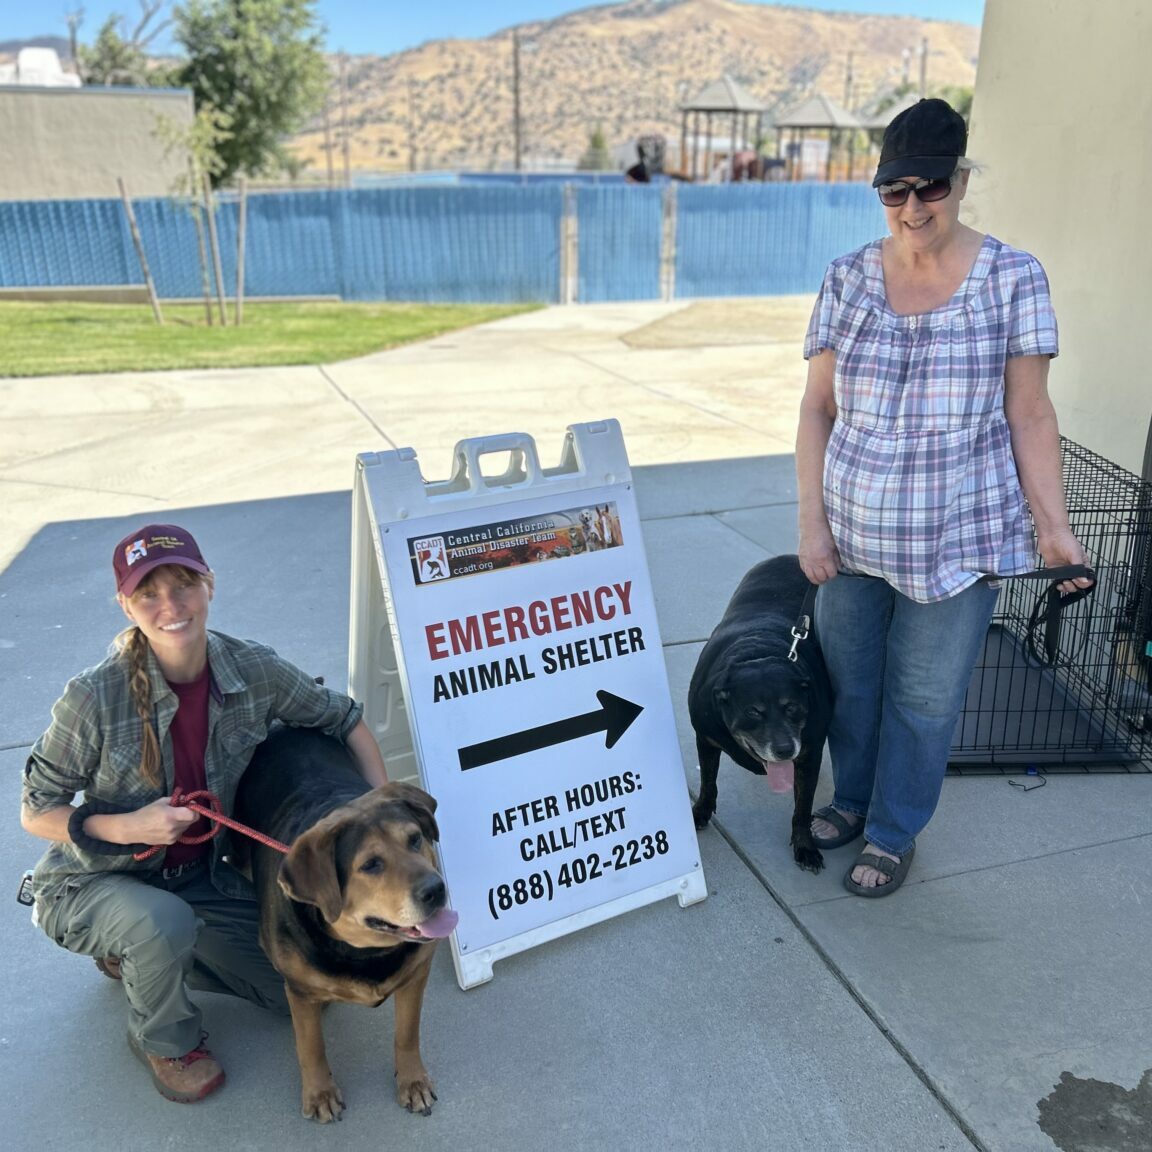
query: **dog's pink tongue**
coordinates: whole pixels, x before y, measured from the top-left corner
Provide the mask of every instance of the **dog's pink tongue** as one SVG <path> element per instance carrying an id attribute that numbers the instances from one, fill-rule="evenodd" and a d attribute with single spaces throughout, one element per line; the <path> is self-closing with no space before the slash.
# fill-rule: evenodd
<path id="1" fill-rule="evenodd" d="M 794 762 L 789 760 L 784 762 L 770 762 L 765 764 L 768 785 L 773 792 L 783 793 L 792 791 L 794 780 Z"/>
<path id="2" fill-rule="evenodd" d="M 418 926 L 420 933 L 424 936 L 431 938 L 443 938 L 448 936 L 455 928 L 458 922 L 458 913 L 449 908 L 444 908 L 428 920 Z"/>

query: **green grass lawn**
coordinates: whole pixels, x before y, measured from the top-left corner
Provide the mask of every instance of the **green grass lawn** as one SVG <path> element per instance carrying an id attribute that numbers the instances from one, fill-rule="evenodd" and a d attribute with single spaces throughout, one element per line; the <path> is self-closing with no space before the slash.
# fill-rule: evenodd
<path id="1" fill-rule="evenodd" d="M 444 305 L 327 302 L 245 304 L 242 327 L 207 327 L 203 305 L 162 305 L 165 324 L 158 326 L 148 305 L 47 302 L 0 302 L 0 376 L 28 376 L 128 371 L 327 363 L 355 357 L 529 310 L 535 305 Z"/>

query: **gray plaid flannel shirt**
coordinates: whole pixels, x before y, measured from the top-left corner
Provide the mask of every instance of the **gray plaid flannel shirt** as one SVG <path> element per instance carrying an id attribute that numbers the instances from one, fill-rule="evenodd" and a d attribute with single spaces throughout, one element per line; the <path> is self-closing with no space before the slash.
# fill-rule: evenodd
<path id="1" fill-rule="evenodd" d="M 151 653 L 149 659 L 154 722 L 162 751 L 164 788 L 150 786 L 141 776 L 142 723 L 130 695 L 126 663 L 116 654 L 71 680 L 53 709 L 51 726 L 35 744 L 24 770 L 22 804 L 32 814 L 70 803 L 80 791 L 88 798 L 134 810 L 172 793 L 174 788 L 173 753 L 169 730 L 178 702 Z M 211 683 L 205 768 L 208 789 L 220 799 L 224 813 L 231 815 L 238 782 L 253 753 L 276 719 L 293 726 L 317 728 L 344 741 L 361 718 L 363 707 L 348 696 L 316 684 L 312 678 L 263 645 L 209 631 L 208 648 Z M 163 867 L 164 853 L 136 862 L 131 855 L 102 855 L 86 852 L 70 842 L 54 842 L 36 866 L 33 883 L 37 901 L 48 901 L 71 885 L 81 885 L 104 871 L 155 873 Z M 251 884 L 222 859 L 229 849 L 230 835 L 225 829 L 211 841 L 211 874 L 214 885 L 225 895 L 252 898 Z"/>

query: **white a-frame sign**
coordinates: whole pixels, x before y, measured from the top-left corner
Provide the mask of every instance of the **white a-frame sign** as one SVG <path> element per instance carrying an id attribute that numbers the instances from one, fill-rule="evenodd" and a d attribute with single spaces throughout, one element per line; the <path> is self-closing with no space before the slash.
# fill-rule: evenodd
<path id="1" fill-rule="evenodd" d="M 534 440 L 519 433 L 459 442 L 452 476 L 443 482 L 425 482 L 412 449 L 359 455 L 354 493 L 349 691 L 361 702 L 394 779 L 415 776 L 438 801 L 441 861 L 459 922 L 451 943 L 458 981 L 463 989 L 491 979 L 493 961 L 670 895 L 686 906 L 707 896 L 689 804 L 634 491 L 619 424 L 611 421 L 570 426 L 557 467 L 541 468 Z M 504 470 L 487 476 L 480 466 L 484 457 Z"/>

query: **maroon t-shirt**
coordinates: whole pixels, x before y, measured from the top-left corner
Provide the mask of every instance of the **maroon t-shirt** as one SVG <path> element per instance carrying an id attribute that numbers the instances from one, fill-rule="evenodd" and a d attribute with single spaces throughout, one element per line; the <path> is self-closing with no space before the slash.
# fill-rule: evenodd
<path id="1" fill-rule="evenodd" d="M 182 794 L 206 789 L 205 756 L 208 734 L 208 708 L 211 674 L 207 664 L 202 674 L 193 682 L 168 684 L 177 696 L 179 704 L 169 730 L 173 746 L 175 786 Z M 185 864 L 207 854 L 211 845 L 207 842 L 194 845 L 176 843 L 168 847 L 165 856 L 165 867 L 174 867 Z M 208 833 L 213 823 L 201 815 L 182 835 L 194 837 Z"/>

